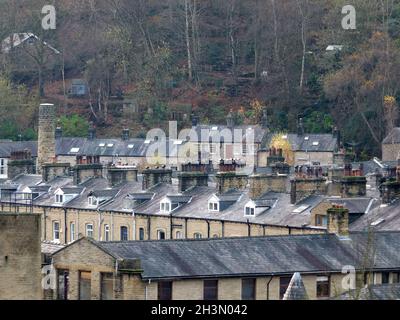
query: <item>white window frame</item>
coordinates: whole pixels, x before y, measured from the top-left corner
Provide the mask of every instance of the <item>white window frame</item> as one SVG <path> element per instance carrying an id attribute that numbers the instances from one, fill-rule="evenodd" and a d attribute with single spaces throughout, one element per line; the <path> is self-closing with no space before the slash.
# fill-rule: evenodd
<path id="1" fill-rule="evenodd" d="M 160 212 L 163 213 L 170 213 L 171 211 L 171 204 L 167 199 L 166 201 L 165 199 L 160 202 Z"/>
<path id="2" fill-rule="evenodd" d="M 98 202 L 97 198 L 93 196 L 89 196 L 88 199 L 88 205 L 91 206 L 96 207 L 98 206 Z"/>
<path id="3" fill-rule="evenodd" d="M 176 239 L 182 239 L 183 238 L 182 233 L 181 231 L 176 231 Z"/>
<path id="4" fill-rule="evenodd" d="M 93 224 L 89 223 L 88 222 L 85 226 L 85 231 L 86 237 L 90 237 L 93 238 L 94 231 Z M 88 234 L 91 233 L 91 235 Z M 90 225 L 90 229 L 89 227 Z"/>
<path id="5" fill-rule="evenodd" d="M 55 203 L 60 204 L 62 204 L 64 201 L 64 195 L 62 194 L 55 194 Z"/>
<path id="6" fill-rule="evenodd" d="M 70 222 L 70 240 L 71 242 L 75 241 L 75 222 Z"/>
<path id="7" fill-rule="evenodd" d="M 0 161 L 0 176 L 5 177 L 7 177 L 8 172 L 7 174 L 8 169 L 7 164 L 7 159 L 3 158 L 1 158 Z"/>
<path id="8" fill-rule="evenodd" d="M 219 212 L 219 203 L 218 201 L 210 200 L 208 203 L 208 210 L 212 212 Z"/>
<path id="9" fill-rule="evenodd" d="M 255 206 L 251 205 L 246 205 L 244 209 L 244 216 L 249 217 L 254 217 L 255 215 Z M 246 212 L 248 211 L 249 208 L 250 213 Z"/>
<path id="10" fill-rule="evenodd" d="M 110 228 L 108 224 L 105 224 L 104 227 L 104 241 L 110 241 Z"/>
<path id="11" fill-rule="evenodd" d="M 60 241 L 60 222 L 58 221 L 53 221 L 53 241 Z M 57 224 L 57 229 L 56 227 Z"/>

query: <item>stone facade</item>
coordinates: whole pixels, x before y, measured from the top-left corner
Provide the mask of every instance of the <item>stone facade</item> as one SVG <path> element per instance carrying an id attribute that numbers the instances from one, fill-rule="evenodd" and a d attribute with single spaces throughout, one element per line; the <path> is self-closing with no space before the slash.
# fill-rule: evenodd
<path id="1" fill-rule="evenodd" d="M 233 189 L 238 190 L 242 190 L 246 188 L 248 181 L 248 175 L 234 172 L 218 172 L 216 175 L 217 185 L 217 189 L 219 193 L 223 193 Z"/>
<path id="2" fill-rule="evenodd" d="M 35 214 L 16 214 L 0 213 L 0 299 L 12 300 L 17 299 L 34 299 L 42 299 L 41 272 L 41 263 L 40 224 L 40 216 Z"/>
<path id="3" fill-rule="evenodd" d="M 395 143 L 391 144 L 382 144 L 382 161 L 396 161 L 399 159 L 400 151 L 400 144 L 398 143 Z"/>
<path id="4" fill-rule="evenodd" d="M 53 264 L 56 270 L 68 270 L 69 278 L 68 299 L 75 300 L 79 298 L 79 275 L 82 271 L 91 273 L 91 299 L 97 300 L 102 298 L 101 279 L 103 273 L 111 273 L 113 277 L 113 299 L 128 300 L 158 300 L 158 280 L 149 281 L 140 279 L 140 263 L 134 264 L 133 269 L 125 272 L 114 258 L 86 239 L 82 239 L 54 255 Z M 310 273 L 301 275 L 309 299 L 326 299 L 337 296 L 343 293 L 342 280 L 348 274 L 334 273 Z M 203 300 L 204 294 L 204 279 L 199 278 L 195 279 L 172 279 L 172 300 Z M 255 277 L 255 300 L 280 300 L 280 281 L 282 277 L 290 278 L 293 274 L 283 274 L 271 276 L 266 275 Z M 222 278 L 216 277 L 218 290 L 217 300 L 242 300 L 242 277 L 233 276 Z M 326 276 L 328 280 L 329 291 L 327 296 L 317 296 L 317 278 L 321 276 Z M 374 283 L 379 285 L 382 281 L 381 272 L 374 272 Z M 394 273 L 390 272 L 389 280 L 394 280 Z M 53 298 L 57 298 L 56 291 Z"/>
<path id="5" fill-rule="evenodd" d="M 68 163 L 44 163 L 42 167 L 42 177 L 43 181 L 47 182 L 52 180 L 57 177 L 69 176 L 70 164 Z"/>
<path id="6" fill-rule="evenodd" d="M 288 191 L 289 178 L 285 175 L 267 175 L 269 174 L 264 175 L 260 174 L 261 175 L 254 175 L 249 177 L 250 185 L 250 195 L 252 198 L 256 198 L 269 191 L 278 192 L 284 193 Z"/>
<path id="7" fill-rule="evenodd" d="M 297 177 L 291 180 L 291 203 L 294 204 L 309 195 L 314 194 L 327 194 L 327 189 L 326 180 L 323 178 L 314 177 L 306 178 L 301 178 Z"/>
<path id="8" fill-rule="evenodd" d="M 41 104 L 39 108 L 39 118 L 38 141 L 38 149 L 37 170 L 40 174 L 43 163 L 53 162 L 56 154 L 55 145 L 55 128 L 56 124 L 55 117 L 55 106 L 52 104 Z"/>

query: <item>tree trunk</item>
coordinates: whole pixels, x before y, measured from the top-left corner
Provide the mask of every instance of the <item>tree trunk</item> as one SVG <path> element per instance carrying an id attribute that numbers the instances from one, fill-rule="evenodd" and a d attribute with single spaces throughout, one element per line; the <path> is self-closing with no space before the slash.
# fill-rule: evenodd
<path id="1" fill-rule="evenodd" d="M 188 1 L 190 0 L 185 0 L 185 31 L 186 45 L 187 53 L 188 73 L 188 80 L 191 82 L 193 78 L 192 69 L 192 61 L 190 43 L 189 24 L 189 5 Z"/>

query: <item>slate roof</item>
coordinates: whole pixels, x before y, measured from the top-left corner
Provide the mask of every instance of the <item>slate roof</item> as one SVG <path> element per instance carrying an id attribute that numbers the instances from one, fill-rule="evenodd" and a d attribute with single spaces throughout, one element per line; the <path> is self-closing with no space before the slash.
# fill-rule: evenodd
<path id="1" fill-rule="evenodd" d="M 11 152 L 14 151 L 22 151 L 26 149 L 31 151 L 31 153 L 33 157 L 37 157 L 37 142 L 35 141 L 8 141 L 4 142 L 0 142 L 0 157 L 3 158 L 8 158 L 11 156 Z"/>
<path id="2" fill-rule="evenodd" d="M 350 225 L 350 230 L 359 231 L 371 229 L 378 231 L 395 231 L 400 230 L 400 199 L 388 205 L 384 204 L 378 205 L 371 210 L 367 213 L 362 216 Z"/>
<path id="3" fill-rule="evenodd" d="M 93 196 L 97 198 L 113 198 L 119 191 L 120 190 L 115 188 L 113 189 L 95 190 L 89 192 L 88 196 Z"/>
<path id="4" fill-rule="evenodd" d="M 199 141 L 208 143 L 210 138 L 217 133 L 223 136 L 223 130 L 232 130 L 225 125 L 207 124 L 201 124 L 191 128 L 197 135 Z M 254 136 L 254 143 L 261 143 L 265 137 L 266 131 L 265 129 L 258 125 L 239 125 L 233 127 L 232 134 L 232 139 L 234 139 L 235 131 L 233 130 L 241 130 L 242 135 L 242 139 L 245 139 L 246 135 L 251 131 Z"/>
<path id="5" fill-rule="evenodd" d="M 98 242 L 91 240 L 94 244 L 99 246 L 111 255 L 120 259 L 130 260 L 141 259 L 142 279 L 224 277 L 241 276 L 253 276 L 301 273 L 341 272 L 343 265 L 353 265 L 357 269 L 362 268 L 365 254 L 369 252 L 368 234 L 356 232 L 350 234 L 348 239 L 342 239 L 333 234 L 297 235 L 281 236 L 187 240 L 141 241 L 111 242 Z M 374 265 L 368 266 L 374 269 L 389 270 L 400 270 L 400 232 L 376 232 L 374 236 L 374 244 L 375 254 Z"/>
<path id="6" fill-rule="evenodd" d="M 354 290 L 345 293 L 334 299 L 341 300 L 400 300 L 400 283 L 394 283 L 392 284 L 387 284 L 371 285 L 360 290 Z"/>
<path id="7" fill-rule="evenodd" d="M 83 190 L 83 188 L 79 187 L 71 186 L 69 187 L 63 187 L 59 188 L 65 193 L 63 194 L 80 194 Z"/>
<path id="8" fill-rule="evenodd" d="M 293 151 L 301 151 L 316 152 L 316 151 L 320 152 L 324 151 L 331 152 L 335 151 L 337 147 L 337 139 L 331 134 L 307 134 L 301 135 L 290 133 L 282 135 L 287 136 L 287 139 L 291 145 Z M 269 133 L 266 138 L 266 145 L 269 146 L 273 137 L 277 134 L 275 133 Z M 316 141 L 319 144 L 315 144 Z"/>

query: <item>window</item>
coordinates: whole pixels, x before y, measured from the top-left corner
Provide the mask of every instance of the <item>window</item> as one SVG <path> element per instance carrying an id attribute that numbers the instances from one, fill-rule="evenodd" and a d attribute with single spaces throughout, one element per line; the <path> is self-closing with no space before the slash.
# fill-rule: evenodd
<path id="1" fill-rule="evenodd" d="M 75 240 L 75 224 L 76 223 L 72 222 L 70 224 L 70 240 L 71 242 Z"/>
<path id="2" fill-rule="evenodd" d="M 69 271 L 67 270 L 60 269 L 58 270 L 57 271 L 58 278 L 57 295 L 57 299 L 60 300 L 68 300 L 68 289 L 69 275 Z"/>
<path id="3" fill-rule="evenodd" d="M 170 281 L 162 281 L 158 282 L 158 300 L 172 300 L 172 282 Z"/>
<path id="4" fill-rule="evenodd" d="M 93 238 L 93 225 L 91 224 L 86 224 L 86 236 L 89 237 Z"/>
<path id="5" fill-rule="evenodd" d="M 161 202 L 160 205 L 160 211 L 164 213 L 169 213 L 170 211 L 170 203 L 168 202 Z"/>
<path id="6" fill-rule="evenodd" d="M 120 231 L 120 237 L 121 241 L 127 241 L 128 239 L 128 227 L 124 226 L 121 226 Z"/>
<path id="7" fill-rule="evenodd" d="M 197 239 L 201 239 L 202 238 L 202 234 L 200 233 L 194 233 L 194 238 Z"/>
<path id="8" fill-rule="evenodd" d="M 109 225 L 106 224 L 104 227 L 104 241 L 110 241 L 110 229 Z"/>
<path id="9" fill-rule="evenodd" d="M 242 279 L 242 300 L 255 300 L 256 290 L 256 279 Z"/>
<path id="10" fill-rule="evenodd" d="M 79 300 L 90 300 L 91 298 L 91 272 L 90 272 L 83 271 L 79 272 Z"/>
<path id="11" fill-rule="evenodd" d="M 88 197 L 88 204 L 91 206 L 97 206 L 98 204 L 97 198 L 92 196 Z"/>
<path id="12" fill-rule="evenodd" d="M 101 273 L 101 294 L 100 296 L 101 300 L 113 300 L 113 274 L 111 273 Z"/>
<path id="13" fill-rule="evenodd" d="M 0 175 L 6 175 L 7 170 L 6 161 L 5 159 L 0 159 Z"/>
<path id="14" fill-rule="evenodd" d="M 315 222 L 316 226 L 326 226 L 327 224 L 327 217 L 324 215 L 316 215 L 315 218 Z"/>
<path id="15" fill-rule="evenodd" d="M 242 143 L 242 154 L 245 155 L 246 155 L 248 151 L 247 148 L 247 144 L 246 143 Z"/>
<path id="16" fill-rule="evenodd" d="M 158 230 L 157 233 L 157 239 L 160 240 L 164 240 L 165 238 L 165 232 L 162 230 Z"/>
<path id="17" fill-rule="evenodd" d="M 210 201 L 209 204 L 209 211 L 219 211 L 219 204 L 218 202 Z"/>
<path id="18" fill-rule="evenodd" d="M 326 298 L 330 296 L 330 284 L 329 277 L 327 276 L 318 276 L 317 279 L 316 288 L 317 294 L 317 298 Z"/>
<path id="19" fill-rule="evenodd" d="M 62 203 L 64 202 L 63 197 L 63 195 L 61 194 L 56 194 L 55 197 L 55 202 L 58 203 Z"/>
<path id="20" fill-rule="evenodd" d="M 206 300 L 218 300 L 218 280 L 204 280 L 203 285 L 203 299 Z"/>
<path id="21" fill-rule="evenodd" d="M 388 284 L 389 282 L 389 272 L 382 272 L 382 284 Z"/>
<path id="22" fill-rule="evenodd" d="M 60 239 L 60 223 L 58 221 L 54 221 L 53 224 L 53 240 L 55 241 L 59 241 Z"/>
<path id="23" fill-rule="evenodd" d="M 209 150 L 210 154 L 215 154 L 215 148 L 216 150 L 215 145 L 216 144 L 211 143 L 209 143 Z"/>
<path id="24" fill-rule="evenodd" d="M 400 281 L 400 273 L 398 272 L 396 272 L 392 274 L 392 283 L 399 283 Z"/>
<path id="25" fill-rule="evenodd" d="M 139 228 L 139 240 L 144 240 L 145 235 L 145 231 L 144 228 Z"/>
<path id="26" fill-rule="evenodd" d="M 181 231 L 177 231 L 176 234 L 176 239 L 182 239 L 182 232 Z"/>
<path id="27" fill-rule="evenodd" d="M 279 293 L 281 301 L 282 300 L 287 289 L 291 280 L 291 277 L 280 277 L 280 288 Z"/>
<path id="28" fill-rule="evenodd" d="M 255 214 L 255 208 L 251 206 L 246 206 L 245 209 L 245 216 L 254 216 Z"/>

